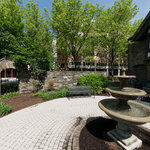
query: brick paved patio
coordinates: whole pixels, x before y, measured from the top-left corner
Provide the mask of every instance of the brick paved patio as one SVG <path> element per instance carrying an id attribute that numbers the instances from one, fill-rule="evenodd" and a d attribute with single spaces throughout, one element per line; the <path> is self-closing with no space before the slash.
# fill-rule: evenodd
<path id="1" fill-rule="evenodd" d="M 80 118 L 86 118 L 90 117 L 107 116 L 104 112 L 100 110 L 98 106 L 98 102 L 102 99 L 107 98 L 103 96 L 97 96 L 95 97 L 85 97 L 66 99 L 68 98 L 62 98 L 35 105 L 31 107 L 21 110 L 6 116 L 0 119 L 0 150 L 58 150 L 67 149 L 69 142 L 69 138 L 80 120 Z M 144 126 L 150 128 L 150 124 L 147 124 Z"/>

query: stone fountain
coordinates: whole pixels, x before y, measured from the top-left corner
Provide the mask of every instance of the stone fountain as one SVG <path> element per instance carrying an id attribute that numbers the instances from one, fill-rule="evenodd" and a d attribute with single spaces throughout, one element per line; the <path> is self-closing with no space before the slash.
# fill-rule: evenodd
<path id="1" fill-rule="evenodd" d="M 142 141 L 132 134 L 130 127 L 130 125 L 140 125 L 145 123 L 150 122 L 150 107 L 134 101 L 133 100 L 137 99 L 138 96 L 142 96 L 147 95 L 145 91 L 134 88 L 126 87 L 124 86 L 127 81 L 132 78 L 135 78 L 135 76 L 126 76 L 124 71 L 123 76 L 114 76 L 119 79 L 120 83 L 120 87 L 112 87 L 106 88 L 106 91 L 110 92 L 112 96 L 116 97 L 118 99 L 107 99 L 101 100 L 98 104 L 101 109 L 110 117 L 118 122 L 116 129 L 109 131 L 108 134 L 110 137 L 122 147 L 127 150 L 135 150 L 133 149 L 138 148 L 142 145 Z"/>

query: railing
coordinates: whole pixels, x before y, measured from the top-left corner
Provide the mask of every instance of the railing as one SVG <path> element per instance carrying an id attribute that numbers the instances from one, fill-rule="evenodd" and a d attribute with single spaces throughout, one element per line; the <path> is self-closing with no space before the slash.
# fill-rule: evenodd
<path id="1" fill-rule="evenodd" d="M 18 82 L 18 78 L 1 78 L 1 83 L 2 85 L 6 84 L 15 83 L 17 84 Z"/>
<path id="2" fill-rule="evenodd" d="M 91 62 L 85 63 L 84 61 L 81 65 L 81 62 L 77 62 L 76 66 L 77 64 L 77 68 L 84 69 L 90 69 L 88 70 L 93 69 L 97 68 L 96 69 L 98 70 L 101 69 L 108 69 L 108 67 L 107 63 L 95 63 Z M 120 64 L 120 68 L 117 63 L 115 64 L 114 65 L 114 69 L 120 69 L 124 66 L 126 69 L 128 65 L 124 63 L 125 64 Z M 69 62 L 68 64 L 68 68 L 73 69 L 75 68 L 75 64 L 73 62 Z"/>

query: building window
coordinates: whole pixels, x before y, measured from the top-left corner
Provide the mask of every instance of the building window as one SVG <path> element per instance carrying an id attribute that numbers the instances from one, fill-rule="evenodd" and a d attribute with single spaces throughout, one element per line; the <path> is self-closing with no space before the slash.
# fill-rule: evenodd
<path id="1" fill-rule="evenodd" d="M 7 70 L 2 70 L 1 73 L 1 77 L 4 78 L 18 78 L 18 71 L 15 69 L 5 69 Z"/>

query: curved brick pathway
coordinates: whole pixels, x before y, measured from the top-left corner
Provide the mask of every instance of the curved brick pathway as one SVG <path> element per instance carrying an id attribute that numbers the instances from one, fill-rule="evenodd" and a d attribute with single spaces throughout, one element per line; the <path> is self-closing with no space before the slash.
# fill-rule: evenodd
<path id="1" fill-rule="evenodd" d="M 97 96 L 95 97 L 89 97 L 73 98 L 69 99 L 65 98 L 55 99 L 57 100 L 50 101 L 29 107 L 6 116 L 0 119 L 0 150 L 59 150 L 66 149 L 66 143 L 69 139 L 73 130 L 77 125 L 80 118 L 91 117 L 106 116 L 104 112 L 100 110 L 98 106 L 98 102 L 102 99 L 107 98 L 103 96 Z"/>

